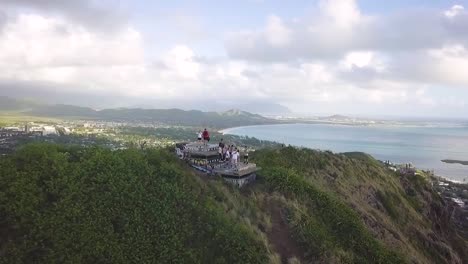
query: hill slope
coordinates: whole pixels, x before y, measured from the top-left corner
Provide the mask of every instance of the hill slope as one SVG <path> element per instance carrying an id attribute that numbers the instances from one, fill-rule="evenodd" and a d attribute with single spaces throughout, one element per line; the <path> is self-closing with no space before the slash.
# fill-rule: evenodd
<path id="1" fill-rule="evenodd" d="M 90 108 L 63 104 L 53 105 L 34 103 L 22 100 L 18 100 L 6 97 L 0 97 L 0 111 L 12 111 L 29 116 L 58 118 L 75 119 L 85 119 L 94 120 L 96 119 L 114 121 L 124 121 L 131 122 L 135 121 L 148 122 L 158 122 L 171 125 L 202 126 L 220 128 L 225 128 L 239 126 L 265 124 L 277 123 L 276 120 L 266 118 L 262 116 L 238 110 L 231 110 L 224 112 L 204 112 L 196 110 L 186 111 L 178 109 L 154 109 L 124 108 L 97 110 Z"/>
<path id="2" fill-rule="evenodd" d="M 256 153 L 255 159 L 261 167 L 266 168 L 261 172 L 271 189 L 280 192 L 285 198 L 290 217 L 288 222 L 296 237 L 306 248 L 307 253 L 320 256 L 312 259 L 326 263 L 335 262 L 348 262 L 371 263 L 380 258 L 379 243 L 412 263 L 464 263 L 468 262 L 467 245 L 467 237 L 462 237 L 451 219 L 454 210 L 459 210 L 456 206 L 445 203 L 432 188 L 428 181 L 421 176 L 409 177 L 401 176 L 383 167 L 369 155 L 354 153 L 347 155 L 303 149 L 285 148 L 280 150 L 262 151 Z M 362 260 L 360 256 L 368 256 L 373 259 Z M 368 238 L 369 234 L 380 243 Z M 375 247 L 372 252 L 366 252 L 370 248 Z M 391 263 L 400 262 L 395 258 Z M 384 259 L 392 259 L 384 254 Z M 365 228 L 361 230 L 361 223 Z"/>
<path id="3" fill-rule="evenodd" d="M 4 96 L 0 96 L 0 111 L 16 112 L 19 111 L 29 111 L 34 108 L 40 105 L 39 103 L 27 100 L 23 100 L 15 99 Z"/>
<path id="4" fill-rule="evenodd" d="M 0 188 L 0 259 L 5 263 L 208 263 L 263 263 L 267 256 L 267 251 L 259 239 L 255 238 L 253 232 L 225 215 L 223 210 L 203 188 L 191 174 L 181 168 L 172 155 L 159 151 L 138 152 L 133 150 L 116 152 L 100 149 L 65 148 L 52 145 L 34 145 L 25 148 L 13 156 L 0 160 L 0 178 L 4 183 Z"/>
<path id="5" fill-rule="evenodd" d="M 466 239 L 460 236 L 450 220 L 452 208 L 443 202 L 423 178 L 405 178 L 388 171 L 369 157 L 353 153 L 352 157 L 304 149 L 286 148 L 257 151 L 251 158 L 263 168 L 256 183 L 242 190 L 231 187 L 219 179 L 196 174 L 164 150 L 126 150 L 113 152 L 97 148 L 74 148 L 51 145 L 30 145 L 12 156 L 0 158 L 0 215 L 4 216 L 0 224 L 0 257 L 10 262 L 104 262 L 115 263 L 132 262 L 227 263 L 460 263 L 467 260 Z"/>

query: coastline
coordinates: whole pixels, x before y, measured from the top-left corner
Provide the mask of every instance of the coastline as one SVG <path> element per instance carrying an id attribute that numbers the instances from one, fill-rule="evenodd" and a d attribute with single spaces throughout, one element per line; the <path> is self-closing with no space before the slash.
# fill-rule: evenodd
<path id="1" fill-rule="evenodd" d="M 257 125 L 250 125 L 240 126 L 225 128 L 217 131 L 218 133 L 225 134 L 229 134 L 229 131 L 235 129 L 250 127 L 270 126 L 283 125 L 285 125 L 286 124 L 259 124 Z M 287 125 L 292 124 L 303 124 L 301 123 L 288 123 Z"/>
<path id="2" fill-rule="evenodd" d="M 364 122 L 337 121 L 321 120 L 279 120 L 283 122 L 277 123 L 268 123 L 252 125 L 248 125 L 225 128 L 217 131 L 218 132 L 224 134 L 229 132 L 230 130 L 235 129 L 249 127 L 271 126 L 294 125 L 328 125 L 335 126 L 358 127 L 370 127 L 393 128 L 446 128 L 463 129 L 467 129 L 468 126 L 464 124 L 446 124 L 442 125 L 441 123 L 426 123 L 422 124 L 414 123 L 409 123 L 390 121 Z"/>
<path id="3" fill-rule="evenodd" d="M 439 159 L 436 161 L 422 165 L 417 162 L 416 163 L 417 168 L 424 170 L 435 170 L 435 176 L 442 178 L 447 181 L 459 184 L 468 184 L 466 181 L 468 173 L 464 173 L 464 168 L 460 176 L 460 166 L 465 166 L 458 163 L 452 162 L 446 163 Z M 253 125 L 233 127 L 222 129 L 217 132 L 223 134 L 229 134 L 241 136 L 247 136 L 242 133 L 231 133 L 237 129 L 263 127 L 271 127 L 275 126 L 282 127 L 292 125 L 314 125 L 310 123 L 297 122 L 299 123 L 279 124 L 269 124 Z M 397 163 L 398 164 L 411 163 L 414 161 L 409 157 L 404 157 L 400 160 L 377 155 L 363 149 L 356 149 L 353 151 L 358 151 L 366 153 L 370 155 L 377 160 L 386 160 L 388 159 Z M 248 136 L 255 137 L 261 140 L 265 140 L 280 143 L 286 143 L 294 146 L 325 151 L 328 147 L 322 145 L 321 147 L 308 146 L 301 144 L 300 145 L 293 142 L 283 142 L 270 138 L 265 138 L 254 134 L 248 135 Z M 336 150 L 330 150 L 337 154 L 351 151 L 349 150 Z M 455 166 L 455 174 L 450 173 L 454 168 L 447 168 L 447 166 Z M 333 124 L 336 126 L 350 127 L 349 125 L 337 124 Z M 438 165 L 434 162 L 439 162 L 446 165 Z M 330 124 L 320 124 L 323 125 L 332 125 Z M 369 126 L 361 126 L 365 128 Z"/>

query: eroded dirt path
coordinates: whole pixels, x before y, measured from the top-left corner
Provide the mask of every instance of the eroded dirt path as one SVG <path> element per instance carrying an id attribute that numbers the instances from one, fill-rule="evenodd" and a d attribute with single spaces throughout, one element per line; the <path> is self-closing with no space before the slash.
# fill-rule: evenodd
<path id="1" fill-rule="evenodd" d="M 281 206 L 281 203 L 274 201 L 270 201 L 268 204 L 268 209 L 271 216 L 272 226 L 271 230 L 267 232 L 267 236 L 269 241 L 273 246 L 276 252 L 280 255 L 282 263 L 288 263 L 288 260 L 294 257 L 302 261 L 303 259 L 303 251 L 297 243 L 292 236 L 292 231 L 289 227 L 287 223 L 286 216 L 284 210 Z"/>

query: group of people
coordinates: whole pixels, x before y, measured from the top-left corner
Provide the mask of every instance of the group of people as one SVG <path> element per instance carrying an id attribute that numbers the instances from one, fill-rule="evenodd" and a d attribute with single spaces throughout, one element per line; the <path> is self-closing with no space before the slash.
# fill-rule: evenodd
<path id="1" fill-rule="evenodd" d="M 229 162 L 233 165 L 237 166 L 237 165 L 240 161 L 241 154 L 240 153 L 239 149 L 233 145 L 228 145 L 223 142 L 222 138 L 219 143 L 218 151 L 221 161 L 228 162 L 229 164 Z M 248 164 L 248 154 L 247 149 L 245 149 L 244 158 L 243 162 L 245 163 L 243 164 Z"/>
<path id="2" fill-rule="evenodd" d="M 237 166 L 237 165 L 240 161 L 241 154 L 239 149 L 233 145 L 228 145 L 223 142 L 222 138 L 219 143 L 218 154 L 219 152 L 220 159 L 221 161 L 230 163 L 231 164 Z M 204 143 L 206 147 L 210 140 L 210 135 L 206 127 L 203 131 L 199 131 L 197 135 L 198 135 L 198 141 Z M 245 147 L 243 161 L 244 165 L 249 163 L 249 155 L 247 149 L 247 147 Z"/>
<path id="3" fill-rule="evenodd" d="M 203 132 L 201 131 L 198 132 L 198 140 L 200 143 L 203 139 L 203 141 L 206 145 L 210 140 L 210 135 L 206 128 L 205 128 Z"/>

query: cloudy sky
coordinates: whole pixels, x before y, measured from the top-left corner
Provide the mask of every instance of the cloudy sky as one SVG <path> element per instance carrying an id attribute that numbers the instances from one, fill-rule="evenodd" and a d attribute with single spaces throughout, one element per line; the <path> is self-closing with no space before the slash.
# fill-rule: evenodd
<path id="1" fill-rule="evenodd" d="M 468 117 L 468 0 L 401 0 L 385 1 L 363 0 L 338 0 L 298 1 L 272 0 L 205 1 L 93 0 L 70 1 L 54 0 L 0 0 L 0 95 L 35 98 L 52 102 L 61 102 L 100 107 L 128 106 L 201 108 L 252 104 L 279 103 L 298 113 L 333 113 L 357 115 Z"/>

